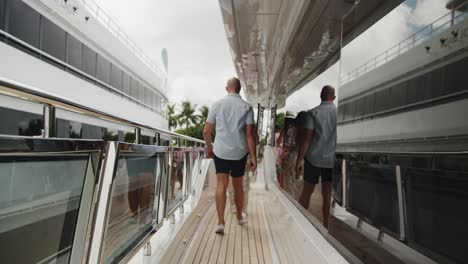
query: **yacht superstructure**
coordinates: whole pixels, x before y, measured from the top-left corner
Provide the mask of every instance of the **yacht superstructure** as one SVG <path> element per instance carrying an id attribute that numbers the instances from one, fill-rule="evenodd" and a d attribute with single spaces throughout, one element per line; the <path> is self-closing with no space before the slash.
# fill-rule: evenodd
<path id="1" fill-rule="evenodd" d="M 339 91 L 337 161 L 333 178 L 333 202 L 328 229 L 322 225 L 320 188 L 311 198 L 311 207 L 303 208 L 297 201 L 297 194 L 284 186 L 277 166 L 274 131 L 276 109 L 284 106 L 286 98 L 322 73 L 339 59 L 342 48 L 404 1 L 354 0 L 311 1 L 307 0 L 219 0 L 234 63 L 250 103 L 258 108 L 257 123 L 261 124 L 268 109 L 271 146 L 266 146 L 262 161 L 249 187 L 248 224 L 240 226 L 231 212 L 227 212 L 225 236 L 215 235 L 216 209 L 214 198 L 216 176 L 213 162 L 205 157 L 204 141 L 167 131 L 165 111 L 167 100 L 167 75 L 160 65 L 151 61 L 104 11 L 91 0 L 0 0 L 0 74 L 0 262 L 5 263 L 376 263 L 464 263 L 466 259 L 467 215 L 463 209 L 467 200 L 468 124 L 464 115 L 467 109 L 466 82 L 468 35 L 467 2 L 462 0 L 448 1 L 446 15 L 354 71 L 341 76 Z M 297 190 L 303 185 L 302 175 L 289 174 L 291 182 Z M 280 172 L 296 169 L 281 167 Z"/>

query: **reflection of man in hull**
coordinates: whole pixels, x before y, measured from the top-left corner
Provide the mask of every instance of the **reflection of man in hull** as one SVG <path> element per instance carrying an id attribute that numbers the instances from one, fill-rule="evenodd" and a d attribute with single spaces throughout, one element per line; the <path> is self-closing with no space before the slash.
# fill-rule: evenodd
<path id="1" fill-rule="evenodd" d="M 151 207 L 154 193 L 156 162 L 153 155 L 153 157 L 135 157 L 127 156 L 126 158 L 129 181 L 128 200 L 129 205 L 132 216 L 132 221 L 136 222 L 138 215 L 140 215 L 139 222 L 141 224 L 146 224 L 151 216 L 152 206 Z"/>
<path id="2" fill-rule="evenodd" d="M 336 136 L 336 106 L 332 103 L 335 99 L 335 89 L 330 86 L 324 86 L 320 95 L 322 102 L 319 106 L 309 111 L 304 123 L 305 132 L 304 137 L 304 141 L 298 155 L 296 166 L 298 175 L 304 170 L 304 185 L 302 193 L 299 199 L 299 203 L 306 209 L 309 207 L 310 199 L 316 185 L 321 177 L 322 191 L 322 210 L 324 222 L 324 226 L 328 228 L 328 221 L 331 199 L 332 177 L 335 160 Z"/>
<path id="3" fill-rule="evenodd" d="M 183 174 L 183 160 L 179 155 L 179 153 L 175 152 L 174 152 L 172 164 L 171 168 L 170 187 L 170 192 L 169 196 L 172 201 L 176 198 L 175 189 L 175 184 L 178 180 L 179 184 L 178 190 L 182 188 Z"/>

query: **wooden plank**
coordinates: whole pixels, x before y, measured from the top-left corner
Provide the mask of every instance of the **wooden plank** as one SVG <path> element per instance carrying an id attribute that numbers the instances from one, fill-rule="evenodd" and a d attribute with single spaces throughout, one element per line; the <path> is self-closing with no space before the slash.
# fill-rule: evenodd
<path id="1" fill-rule="evenodd" d="M 207 226 L 209 226 L 210 222 L 215 211 L 214 205 L 211 205 L 209 209 L 209 213 L 202 220 L 201 224 L 197 230 L 191 243 L 191 247 L 183 260 L 184 263 L 193 263 L 194 260 L 198 251 L 201 246 L 204 237 L 206 232 Z"/>
<path id="2" fill-rule="evenodd" d="M 227 249 L 226 262 L 224 263 L 230 264 L 234 263 L 234 253 L 236 234 L 236 228 L 235 230 L 236 222 L 236 218 L 234 214 L 231 218 L 233 218 L 232 219 L 229 225 L 229 230 L 228 237 L 229 235 Z"/>
<path id="3" fill-rule="evenodd" d="M 204 234 L 201 240 L 200 246 L 199 246 L 195 255 L 195 257 L 192 263 L 201 263 L 201 259 L 206 248 L 211 234 L 214 232 L 213 228 L 215 224 L 217 221 L 217 217 L 216 210 L 213 210 L 211 214 L 210 220 L 206 222 L 208 222 L 208 224 L 203 227 L 204 229 Z"/>
<path id="4" fill-rule="evenodd" d="M 213 249 L 215 246 L 214 241 L 215 243 L 216 238 L 220 239 L 221 235 L 215 233 L 214 227 L 217 225 L 218 221 L 217 213 L 215 211 L 215 221 L 213 225 L 209 227 L 208 228 L 209 232 L 208 230 L 209 237 L 208 238 L 207 244 L 203 253 L 200 263 L 208 263 L 212 253 L 213 253 Z M 219 250 L 219 240 L 217 245 L 218 247 Z M 217 258 L 217 254 L 216 252 L 216 256 Z"/>
<path id="5" fill-rule="evenodd" d="M 193 235 L 193 233 L 203 217 L 198 217 L 198 213 L 202 215 L 207 212 L 209 208 L 213 203 L 213 192 L 209 192 L 202 196 L 198 204 L 191 213 L 190 217 L 186 221 L 176 235 L 168 248 L 165 252 L 164 256 L 161 258 L 160 263 L 177 263 L 184 252 L 186 247 L 189 245 L 189 242 Z M 184 244 L 183 241 L 188 241 Z"/>
<path id="6" fill-rule="evenodd" d="M 252 202 L 254 201 L 250 201 L 251 203 L 248 207 L 248 217 L 249 222 L 247 227 L 248 229 L 248 240 L 249 244 L 250 262 L 252 264 L 258 264 L 259 262 L 258 263 L 257 247 L 254 234 L 255 225 L 253 212 L 252 207 L 253 209 Z"/>
<path id="7" fill-rule="evenodd" d="M 241 230 L 241 235 L 242 239 L 241 244 L 242 242 L 242 263 L 246 264 L 250 263 L 250 256 L 248 231 L 248 227 L 249 223 L 243 224 L 245 225 L 240 226 Z"/>
<path id="8" fill-rule="evenodd" d="M 252 197 L 251 202 L 251 212 L 252 224 L 255 242 L 256 251 L 257 253 L 258 263 L 260 264 L 264 264 L 265 262 L 263 254 L 262 243 L 262 241 L 260 235 L 260 231 L 258 213 L 258 208 L 257 204 L 258 204 L 257 200 L 259 200 L 254 196 L 253 192 L 251 196 Z"/>
<path id="9" fill-rule="evenodd" d="M 237 216 L 233 224 L 235 227 L 235 234 L 234 253 L 234 263 L 237 264 L 241 264 L 242 262 L 242 231 L 241 226 L 237 224 Z"/>
<path id="10" fill-rule="evenodd" d="M 257 207 L 259 226 L 259 231 L 262 243 L 262 249 L 264 258 L 264 262 L 270 264 L 268 263 L 273 263 L 269 242 L 266 232 L 264 220 L 263 215 L 263 213 L 261 209 L 260 198 L 261 200 L 261 194 L 257 192 L 256 196 L 257 202 Z"/>
<path id="11" fill-rule="evenodd" d="M 220 236 L 221 238 L 220 242 L 220 246 L 218 247 L 219 251 L 216 258 L 212 257 L 209 263 L 222 263 L 222 264 L 226 263 L 226 257 L 228 242 L 229 236 L 230 234 L 229 229 L 233 220 L 233 214 L 228 214 L 228 216 L 226 220 L 225 233 L 224 235 Z"/>

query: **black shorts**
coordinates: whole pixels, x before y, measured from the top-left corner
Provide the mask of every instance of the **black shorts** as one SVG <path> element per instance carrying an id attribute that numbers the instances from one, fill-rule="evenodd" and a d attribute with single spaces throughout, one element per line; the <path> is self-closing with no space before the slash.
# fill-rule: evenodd
<path id="1" fill-rule="evenodd" d="M 312 165 L 311 163 L 306 160 L 304 160 L 304 181 L 305 181 L 311 184 L 318 184 L 320 176 L 321 176 L 321 183 L 326 182 L 332 182 L 333 168 L 323 168 Z"/>
<path id="2" fill-rule="evenodd" d="M 228 160 L 222 159 L 214 155 L 214 161 L 216 169 L 216 173 L 225 173 L 229 174 L 233 177 L 239 177 L 244 176 L 245 172 L 246 165 L 247 159 L 247 155 L 241 159 L 239 160 Z"/>

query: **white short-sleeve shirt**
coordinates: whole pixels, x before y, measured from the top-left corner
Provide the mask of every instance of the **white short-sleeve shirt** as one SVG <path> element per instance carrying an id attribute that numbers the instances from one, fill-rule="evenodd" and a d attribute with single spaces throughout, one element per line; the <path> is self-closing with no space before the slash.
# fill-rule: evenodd
<path id="1" fill-rule="evenodd" d="M 254 124 L 254 115 L 252 106 L 241 98 L 239 94 L 231 93 L 213 104 L 210 110 L 206 121 L 216 126 L 216 132 L 213 149 L 214 154 L 221 159 L 232 160 L 241 160 L 248 152 L 248 147 L 246 137 L 246 125 L 250 125 Z"/>
<path id="2" fill-rule="evenodd" d="M 320 105 L 313 109 L 308 111 L 305 120 L 305 129 L 313 129 L 313 133 L 311 145 L 306 154 L 306 160 L 310 162 L 312 165 L 323 168 L 334 168 L 337 133 L 336 123 L 337 119 L 337 111 L 336 107 L 332 102 L 324 101 Z"/>

